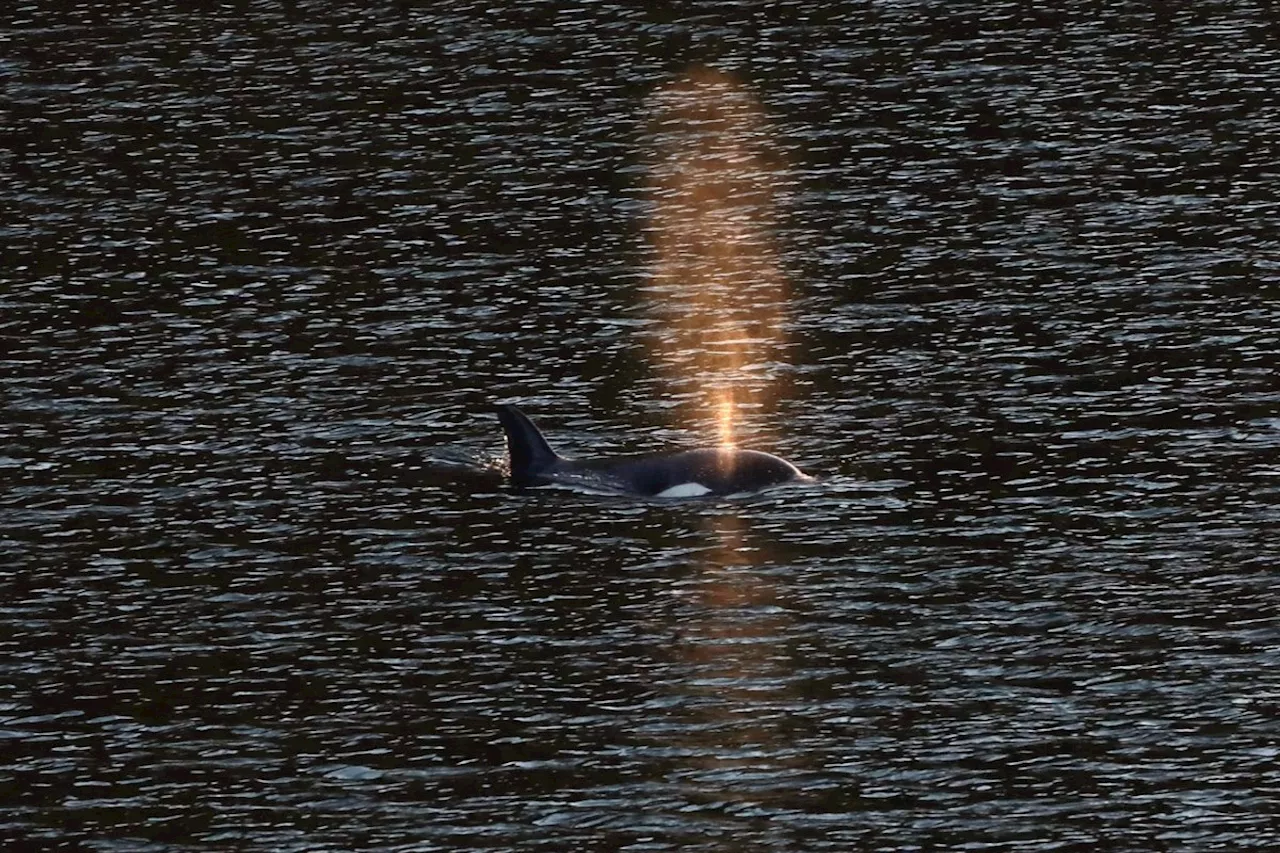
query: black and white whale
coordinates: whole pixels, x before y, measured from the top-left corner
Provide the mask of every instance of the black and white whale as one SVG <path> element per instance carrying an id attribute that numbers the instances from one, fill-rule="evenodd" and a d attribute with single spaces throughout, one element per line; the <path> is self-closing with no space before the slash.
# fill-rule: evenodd
<path id="1" fill-rule="evenodd" d="M 750 492 L 785 483 L 808 481 L 812 479 L 785 460 L 767 453 L 730 447 L 696 449 L 672 453 L 596 460 L 575 460 L 562 457 L 554 452 L 534 423 L 513 405 L 498 405 L 497 413 L 506 435 L 512 481 L 521 486 L 561 483 L 574 484 L 645 496 L 668 498 L 713 495 L 719 496 Z"/>

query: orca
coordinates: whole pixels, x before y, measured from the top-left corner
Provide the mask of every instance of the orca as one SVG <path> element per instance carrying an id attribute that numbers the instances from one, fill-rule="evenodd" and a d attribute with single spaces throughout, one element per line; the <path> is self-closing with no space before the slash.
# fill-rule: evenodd
<path id="1" fill-rule="evenodd" d="M 576 460 L 559 456 L 550 446 L 535 424 L 514 405 L 496 406 L 499 420 L 505 432 L 509 458 L 511 479 L 518 487 L 558 483 L 598 488 L 635 495 L 662 498 L 720 496 L 751 492 L 786 483 L 812 481 L 810 477 L 785 460 L 767 453 L 730 447 L 693 449 L 679 452 L 595 460 Z"/>

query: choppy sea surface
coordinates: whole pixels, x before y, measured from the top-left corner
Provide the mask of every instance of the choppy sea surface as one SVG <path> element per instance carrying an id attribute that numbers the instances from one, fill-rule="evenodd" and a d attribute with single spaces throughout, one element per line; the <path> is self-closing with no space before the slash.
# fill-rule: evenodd
<path id="1" fill-rule="evenodd" d="M 1280 30 L 1269 3 L 782 2 L 774 4 L 340 3 L 18 3 L 0 21 L 0 834 L 10 850 L 1163 850 L 1273 850 L 1280 835 Z M 654 501 L 507 485 L 493 402 L 519 402 L 563 452 L 589 456 L 696 446 L 717 436 L 696 367 L 708 350 L 679 318 L 707 316 L 699 277 L 717 262 L 770 279 L 732 309 L 767 318 L 747 347 L 736 440 L 791 458 L 820 482 L 732 500 Z M 690 80 L 721 86 L 767 192 L 736 213 L 769 215 L 692 242 L 661 177 L 671 161 L 665 99 Z"/>

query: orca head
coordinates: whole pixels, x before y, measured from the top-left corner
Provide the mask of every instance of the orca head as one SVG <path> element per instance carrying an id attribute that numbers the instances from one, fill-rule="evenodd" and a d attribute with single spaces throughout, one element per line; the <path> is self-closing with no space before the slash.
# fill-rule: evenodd
<path id="1" fill-rule="evenodd" d="M 717 481 L 712 490 L 722 494 L 730 494 L 755 491 L 790 482 L 811 480 L 791 463 L 775 455 L 760 451 L 731 448 L 717 449 Z"/>
<path id="2" fill-rule="evenodd" d="M 786 460 L 764 452 L 731 448 L 704 448 L 668 454 L 661 454 L 623 460 L 587 463 L 592 466 L 605 469 L 634 493 L 662 498 L 700 497 L 708 495 L 723 496 L 751 492 L 790 482 L 806 481 L 811 479 Z"/>

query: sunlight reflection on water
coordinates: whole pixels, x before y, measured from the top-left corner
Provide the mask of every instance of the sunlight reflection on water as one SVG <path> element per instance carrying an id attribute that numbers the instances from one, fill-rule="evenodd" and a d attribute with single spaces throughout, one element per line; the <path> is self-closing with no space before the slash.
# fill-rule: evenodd
<path id="1" fill-rule="evenodd" d="M 653 212 L 647 230 L 653 255 L 646 292 L 652 312 L 663 321 L 647 331 L 651 353 L 674 393 L 686 400 L 682 418 L 713 426 L 720 445 L 735 444 L 737 418 L 771 404 L 779 390 L 769 365 L 784 360 L 788 289 L 776 246 L 778 199 L 788 180 L 774 132 L 757 98 L 731 74 L 697 66 L 655 92 L 648 100 L 651 154 L 649 184 Z"/>

